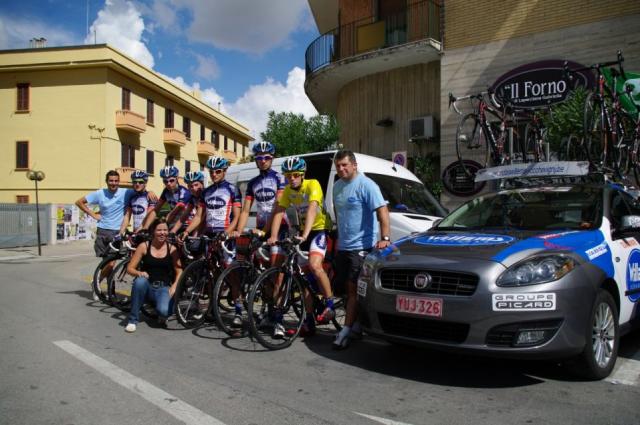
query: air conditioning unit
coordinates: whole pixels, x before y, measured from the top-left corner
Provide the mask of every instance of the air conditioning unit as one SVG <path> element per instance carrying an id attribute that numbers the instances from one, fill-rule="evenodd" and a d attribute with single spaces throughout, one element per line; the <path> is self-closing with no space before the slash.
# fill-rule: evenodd
<path id="1" fill-rule="evenodd" d="M 423 116 L 425 117 L 420 117 L 409 120 L 409 128 L 410 140 L 422 140 L 429 139 L 435 137 L 434 126 L 434 120 L 433 116 Z"/>

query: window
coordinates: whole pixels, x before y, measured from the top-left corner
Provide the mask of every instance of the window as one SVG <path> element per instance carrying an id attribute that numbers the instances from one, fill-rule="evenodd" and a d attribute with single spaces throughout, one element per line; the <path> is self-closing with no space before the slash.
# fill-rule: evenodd
<path id="1" fill-rule="evenodd" d="M 146 153 L 146 172 L 149 174 L 154 174 L 154 151 L 152 150 L 147 150 Z"/>
<path id="2" fill-rule="evenodd" d="M 29 95 L 30 83 L 18 83 L 17 86 L 17 111 L 29 111 Z"/>
<path id="3" fill-rule="evenodd" d="M 122 110 L 130 110 L 130 103 L 131 91 L 128 89 L 123 87 L 122 90 Z"/>
<path id="4" fill-rule="evenodd" d="M 16 195 L 16 203 L 21 204 L 28 204 L 29 202 L 29 195 Z"/>
<path id="5" fill-rule="evenodd" d="M 135 150 L 134 146 L 122 143 L 121 148 L 121 166 L 126 167 L 135 168 Z"/>
<path id="6" fill-rule="evenodd" d="M 29 141 L 16 141 L 16 169 L 29 169 Z"/>
<path id="7" fill-rule="evenodd" d="M 227 150 L 228 150 L 228 139 L 226 135 L 224 137 L 224 148 L 222 149 Z"/>
<path id="8" fill-rule="evenodd" d="M 174 165 L 174 161 L 175 161 L 174 157 L 168 154 L 165 160 L 165 166 L 170 166 Z"/>
<path id="9" fill-rule="evenodd" d="M 212 129 L 211 136 L 211 143 L 214 144 L 215 148 L 218 149 L 218 135 L 217 131 L 213 130 Z"/>
<path id="10" fill-rule="evenodd" d="M 192 138 L 191 137 L 191 122 L 189 118 L 185 117 L 183 117 L 183 131 L 188 139 Z"/>
<path id="11" fill-rule="evenodd" d="M 147 113 L 146 122 L 149 124 L 154 124 L 154 104 L 153 100 L 147 99 Z"/>
<path id="12" fill-rule="evenodd" d="M 165 128 L 174 128 L 174 111 L 170 109 L 167 108 L 165 111 Z"/>
<path id="13" fill-rule="evenodd" d="M 185 174 L 191 171 L 191 162 L 187 160 L 185 160 Z"/>
<path id="14" fill-rule="evenodd" d="M 202 125 L 200 127 L 200 139 L 198 140 L 206 140 L 205 137 L 205 127 L 206 126 Z"/>

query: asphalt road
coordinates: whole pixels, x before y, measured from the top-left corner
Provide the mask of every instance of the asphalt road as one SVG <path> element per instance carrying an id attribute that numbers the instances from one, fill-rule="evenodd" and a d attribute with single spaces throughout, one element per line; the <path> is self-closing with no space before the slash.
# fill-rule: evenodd
<path id="1" fill-rule="evenodd" d="M 97 260 L 93 256 L 67 252 L 60 255 L 40 258 L 0 255 L 0 424 L 9 424 L 311 424 L 564 424 L 640 424 L 640 332 L 635 332 L 622 339 L 620 360 L 611 378 L 598 382 L 579 382 L 556 364 L 485 359 L 405 348 L 367 339 L 354 343 L 347 351 L 331 351 L 332 336 L 327 332 L 296 343 L 285 351 L 267 352 L 249 339 L 231 339 L 211 326 L 192 331 L 182 329 L 171 319 L 168 331 L 142 322 L 134 335 L 123 332 L 125 315 L 118 310 L 92 301 L 88 281 Z"/>

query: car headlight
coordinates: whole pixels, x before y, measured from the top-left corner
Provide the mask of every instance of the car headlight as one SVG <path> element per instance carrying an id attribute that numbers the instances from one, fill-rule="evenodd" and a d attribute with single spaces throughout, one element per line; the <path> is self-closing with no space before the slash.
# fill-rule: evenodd
<path id="1" fill-rule="evenodd" d="M 498 279 L 496 283 L 499 286 L 520 286 L 538 284 L 550 282 L 560 279 L 576 267 L 577 264 L 574 258 L 568 256 L 555 254 L 548 254 L 532 257 L 515 264 L 507 269 Z"/>

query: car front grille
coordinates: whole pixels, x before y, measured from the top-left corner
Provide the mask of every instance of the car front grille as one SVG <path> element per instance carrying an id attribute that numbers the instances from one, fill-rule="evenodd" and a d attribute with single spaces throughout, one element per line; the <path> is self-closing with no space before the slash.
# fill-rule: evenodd
<path id="1" fill-rule="evenodd" d="M 469 330 L 469 324 L 449 322 L 427 319 L 393 315 L 391 314 L 379 313 L 378 318 L 383 331 L 390 336 L 399 336 L 425 340 L 429 340 L 441 342 L 461 343 L 466 340 Z"/>
<path id="2" fill-rule="evenodd" d="M 479 279 L 477 275 L 469 273 L 464 273 L 448 271 L 414 269 L 383 269 L 380 274 L 381 287 L 385 289 L 441 295 L 460 296 L 472 296 L 477 287 Z M 427 274 L 431 276 L 431 282 L 425 289 L 419 290 L 414 287 L 414 278 L 419 274 Z"/>

